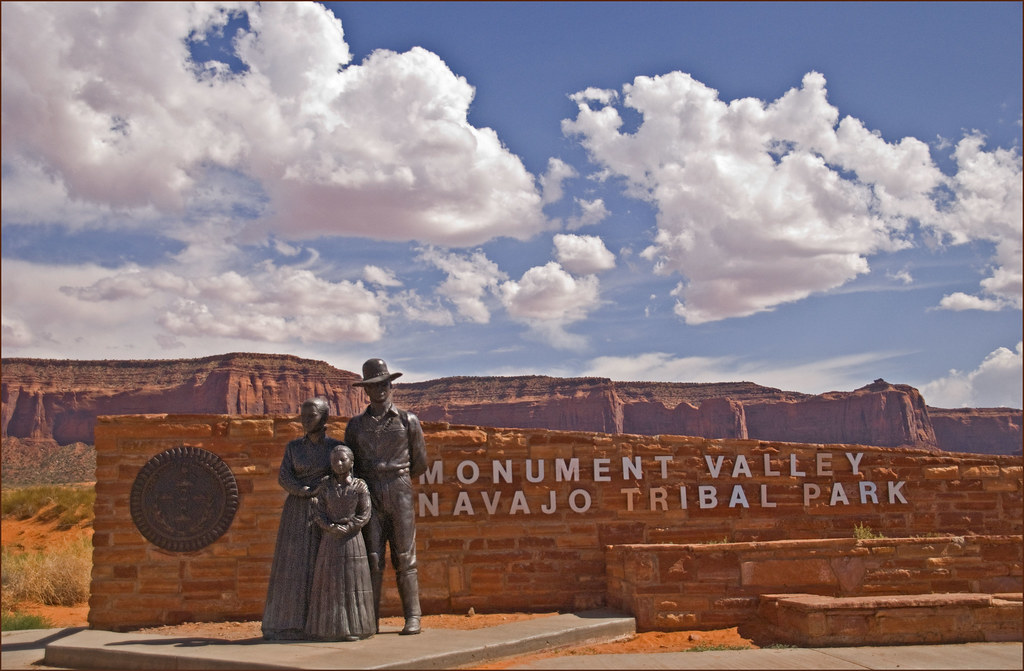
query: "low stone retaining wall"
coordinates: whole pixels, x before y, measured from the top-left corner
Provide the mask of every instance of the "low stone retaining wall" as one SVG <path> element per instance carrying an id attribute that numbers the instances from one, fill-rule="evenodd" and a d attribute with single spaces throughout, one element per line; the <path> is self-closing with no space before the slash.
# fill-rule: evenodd
<path id="1" fill-rule="evenodd" d="M 847 646 L 913 644 L 934 644 L 1022 640 L 1022 609 L 1021 594 L 983 594 L 953 593 L 868 597 L 827 597 L 805 594 L 762 595 L 758 612 L 760 617 L 773 628 L 773 637 L 780 642 L 803 646 Z"/>
<path id="2" fill-rule="evenodd" d="M 1007 559 L 963 558 L 930 539 L 913 560 L 948 573 L 916 591 L 973 591 L 964 581 L 995 581 L 989 592 L 1020 591 L 1022 457 L 963 455 L 865 446 L 791 444 L 765 441 L 489 428 L 424 422 L 429 472 L 414 484 L 421 601 L 426 613 L 581 610 L 604 606 L 611 595 L 624 604 L 659 594 L 655 604 L 638 603 L 638 617 L 672 628 L 700 613 L 696 624 L 713 627 L 755 611 L 757 594 L 787 592 L 833 593 L 836 579 L 818 586 L 780 582 L 827 566 L 848 580 L 864 558 L 834 559 L 851 565 L 845 572 L 820 561 L 818 546 L 789 539 L 851 538 L 858 523 L 900 538 L 932 534 L 1018 534 Z M 165 415 L 99 417 L 96 428 L 96 495 L 89 622 L 93 627 L 118 630 L 179 622 L 259 619 L 262 613 L 284 494 L 276 479 L 286 443 L 303 432 L 295 416 Z M 227 531 L 213 543 L 191 552 L 168 552 L 146 540 L 132 521 L 130 503 L 133 482 L 152 458 L 178 446 L 215 453 L 237 480 L 239 507 Z M 739 559 L 699 564 L 701 577 L 692 586 L 669 570 L 635 587 L 624 586 L 622 561 L 606 572 L 607 546 L 630 544 L 681 544 L 738 540 L 764 554 L 742 576 Z M 383 614 L 400 612 L 392 570 L 385 574 Z M 919 569 L 905 569 L 897 562 L 887 584 L 895 586 Z M 344 435 L 345 418 L 332 418 L 327 427 L 332 436 Z M 786 574 L 767 562 L 778 553 L 792 562 Z M 683 547 L 726 547 L 667 545 L 671 553 Z"/>
<path id="3" fill-rule="evenodd" d="M 737 626 L 756 616 L 761 595 L 785 591 L 831 596 L 869 596 L 944 593 L 1006 593 L 1022 591 L 1022 536 L 997 536 L 873 539 L 836 539 L 694 545 L 622 545 L 607 548 L 608 605 L 635 615 L 638 631 L 708 629 Z"/>

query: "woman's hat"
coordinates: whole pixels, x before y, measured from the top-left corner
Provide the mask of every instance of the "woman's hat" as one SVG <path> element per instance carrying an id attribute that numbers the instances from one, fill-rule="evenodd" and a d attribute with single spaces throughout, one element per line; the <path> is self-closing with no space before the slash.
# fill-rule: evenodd
<path id="1" fill-rule="evenodd" d="M 362 367 L 363 380 L 354 382 L 352 386 L 363 386 L 391 380 L 401 376 L 402 372 L 390 373 L 386 363 L 383 359 L 377 358 L 367 360 Z"/>

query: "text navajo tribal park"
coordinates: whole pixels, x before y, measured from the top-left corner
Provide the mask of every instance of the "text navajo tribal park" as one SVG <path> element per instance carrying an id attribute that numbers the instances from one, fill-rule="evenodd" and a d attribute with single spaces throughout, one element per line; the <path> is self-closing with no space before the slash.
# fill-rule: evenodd
<path id="1" fill-rule="evenodd" d="M 584 488 L 563 487 L 546 491 L 546 497 L 528 497 L 521 488 L 506 496 L 500 491 L 459 492 L 453 501 L 441 501 L 437 492 L 419 492 L 418 516 L 474 515 L 481 509 L 492 515 L 502 513 L 510 515 L 552 514 L 562 505 L 579 514 L 589 512 L 592 502 L 592 493 Z M 776 508 L 768 484 L 759 484 L 751 497 L 742 484 L 722 485 L 689 485 L 676 483 L 647 487 L 646 495 L 638 485 L 620 488 L 622 507 L 628 511 L 643 509 L 667 511 L 670 507 L 708 509 L 724 506 L 731 508 Z M 446 473 L 444 461 L 434 461 L 419 481 L 421 485 L 439 484 L 452 474 L 460 484 L 471 485 L 481 482 L 494 484 L 522 482 L 521 478 L 532 485 L 548 482 L 582 483 L 579 458 L 527 459 L 514 465 L 512 459 L 492 460 L 489 477 L 474 460 L 462 460 L 452 473 Z M 771 453 L 749 458 L 737 454 L 730 473 L 725 467 L 725 456 L 702 455 L 707 473 L 713 480 L 727 475 L 734 479 L 754 477 L 754 470 L 766 477 L 828 477 L 845 470 L 852 475 L 859 475 L 863 452 L 845 452 L 834 461 L 832 452 L 818 452 L 810 464 L 799 464 L 796 454 L 789 454 L 782 467 L 773 466 Z M 857 504 L 908 504 L 903 492 L 904 481 L 878 482 L 863 480 L 855 484 L 833 481 L 824 485 L 813 482 L 802 482 L 803 506 L 826 502 L 830 506 Z M 650 468 L 663 481 L 667 479 L 674 455 L 656 455 L 646 460 L 639 456 L 621 458 L 621 465 L 609 458 L 592 458 L 592 482 L 612 482 L 617 476 L 625 483 L 639 485 Z"/>

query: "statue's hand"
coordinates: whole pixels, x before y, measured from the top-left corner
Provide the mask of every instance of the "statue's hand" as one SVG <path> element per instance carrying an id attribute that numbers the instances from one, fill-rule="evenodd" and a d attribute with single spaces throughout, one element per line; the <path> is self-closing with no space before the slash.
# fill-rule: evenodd
<path id="1" fill-rule="evenodd" d="M 344 537 L 350 535 L 353 530 L 351 524 L 332 524 L 328 529 L 329 532 L 335 535 Z"/>
<path id="2" fill-rule="evenodd" d="M 314 485 L 311 488 L 311 496 L 319 496 L 323 491 L 332 478 L 326 474 Z"/>

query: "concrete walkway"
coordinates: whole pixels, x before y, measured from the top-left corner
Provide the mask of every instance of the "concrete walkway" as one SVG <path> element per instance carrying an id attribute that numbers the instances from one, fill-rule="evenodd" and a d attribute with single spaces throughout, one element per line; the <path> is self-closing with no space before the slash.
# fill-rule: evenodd
<path id="1" fill-rule="evenodd" d="M 427 630 L 415 637 L 397 636 L 398 628 L 387 628 L 372 639 L 350 643 L 270 643 L 257 638 L 240 641 L 193 637 L 185 638 L 112 632 L 77 628 L 5 632 L 2 637 L 0 666 L 4 669 L 390 669 L 431 669 L 470 668 L 498 659 L 525 655 L 553 648 L 624 637 L 634 633 L 634 619 L 609 611 L 603 610 L 541 618 L 476 630 Z M 801 648 L 610 655 L 571 655 L 513 667 L 527 669 L 892 669 L 1022 669 L 1022 646 L 1021 642 L 947 645 L 844 648 Z"/>
<path id="2" fill-rule="evenodd" d="M 750 669 L 755 670 L 826 669 L 928 669 L 937 670 L 996 669 L 1022 669 L 1022 642 L 1006 643 L 978 643 L 912 646 L 888 646 L 841 648 L 798 648 L 635 654 L 620 654 L 560 657 L 512 667 L 516 669 L 587 669 L 591 671 L 618 669 L 680 670 L 689 669 Z"/>
<path id="3" fill-rule="evenodd" d="M 472 630 L 426 629 L 418 636 L 398 636 L 399 627 L 382 627 L 381 633 L 367 640 L 345 643 L 301 641 L 291 642 L 269 642 L 259 638 L 236 641 L 197 637 L 172 637 L 149 634 L 118 633 L 91 629 L 37 630 L 34 644 L 28 631 L 3 634 L 2 668 L 40 668 L 29 666 L 15 666 L 14 654 L 26 655 L 16 662 L 29 665 L 39 660 L 49 668 L 158 669 L 445 669 L 471 666 L 502 658 L 518 656 L 548 649 L 627 637 L 635 632 L 635 619 L 610 610 L 602 609 L 522 621 L 494 627 Z"/>

